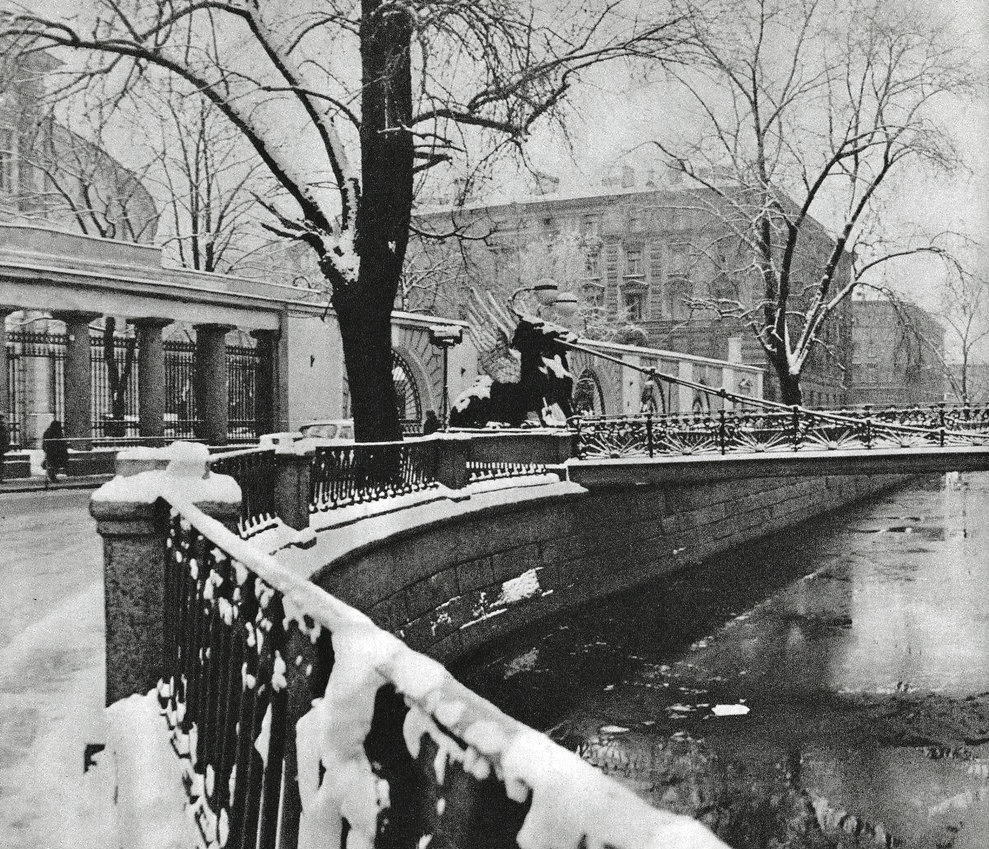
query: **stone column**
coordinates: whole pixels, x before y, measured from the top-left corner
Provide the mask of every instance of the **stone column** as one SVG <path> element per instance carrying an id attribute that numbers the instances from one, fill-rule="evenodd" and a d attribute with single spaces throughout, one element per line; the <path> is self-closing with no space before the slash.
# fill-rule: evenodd
<path id="1" fill-rule="evenodd" d="M 16 308 L 0 306 L 0 413 L 8 418 L 10 414 L 9 405 L 9 387 L 8 383 L 9 373 L 6 325 L 6 319 Z"/>
<path id="2" fill-rule="evenodd" d="M 103 539 L 106 653 L 106 705 L 136 693 L 142 695 L 154 687 L 164 670 L 165 577 L 168 506 L 157 494 L 176 486 L 205 513 L 233 529 L 240 514 L 240 502 L 229 500 L 230 486 L 212 487 L 210 479 L 225 478 L 216 474 L 204 476 L 208 452 L 205 446 L 184 444 L 130 456 L 127 450 L 118 453 L 117 477 L 94 492 L 89 508 Z M 143 472 L 142 482 L 135 487 L 132 475 Z"/>
<path id="3" fill-rule="evenodd" d="M 164 437 L 164 417 L 166 404 L 165 389 L 165 363 L 162 330 L 172 320 L 159 318 L 142 318 L 133 320 L 138 336 L 138 362 L 139 430 L 141 437 Z"/>
<path id="4" fill-rule="evenodd" d="M 275 431 L 278 390 L 278 330 L 254 330 L 251 334 L 257 341 L 258 365 L 256 377 L 255 406 L 256 424 L 258 435 Z"/>
<path id="5" fill-rule="evenodd" d="M 227 443 L 229 411 L 225 335 L 233 328 L 229 325 L 201 324 L 196 326 L 195 379 L 196 415 L 195 435 L 211 445 L 223 445 Z"/>
<path id="6" fill-rule="evenodd" d="M 314 456 L 314 449 L 299 449 L 290 444 L 285 447 L 276 446 L 275 455 L 274 503 L 276 515 L 288 526 L 298 530 L 307 529 L 310 524 L 309 499 L 310 495 L 311 470 Z"/>
<path id="7" fill-rule="evenodd" d="M 692 413 L 692 408 L 695 389 L 688 386 L 678 385 L 678 410 L 681 414 Z M 681 359 L 678 363 L 678 371 L 677 376 L 683 380 L 693 380 L 693 362 Z"/>
<path id="8" fill-rule="evenodd" d="M 99 316 L 95 313 L 64 312 L 52 314 L 66 325 L 67 341 L 64 368 L 64 395 L 65 413 L 64 432 L 67 439 L 74 440 L 68 444 L 74 449 L 87 450 L 92 447 L 91 439 L 93 423 L 91 417 L 91 347 L 89 323 Z"/>
<path id="9" fill-rule="evenodd" d="M 640 412 L 641 400 L 641 381 L 640 374 L 636 369 L 641 363 L 641 357 L 625 354 L 622 358 L 625 364 L 621 367 L 622 393 L 622 414 L 627 415 L 636 415 Z"/>

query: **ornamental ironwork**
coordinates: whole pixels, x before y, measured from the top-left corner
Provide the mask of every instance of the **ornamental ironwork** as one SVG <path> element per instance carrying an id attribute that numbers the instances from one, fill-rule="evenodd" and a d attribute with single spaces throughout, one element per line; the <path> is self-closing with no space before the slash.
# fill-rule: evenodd
<path id="1" fill-rule="evenodd" d="M 608 458 L 743 454 L 804 451 L 825 451 L 989 446 L 989 407 L 935 405 L 923 407 L 822 411 L 756 402 L 762 408 L 685 414 L 576 418 L 579 458 Z"/>

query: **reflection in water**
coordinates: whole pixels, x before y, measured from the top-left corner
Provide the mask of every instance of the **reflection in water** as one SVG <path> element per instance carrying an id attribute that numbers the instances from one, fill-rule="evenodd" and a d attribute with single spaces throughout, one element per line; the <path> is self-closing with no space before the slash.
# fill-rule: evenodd
<path id="1" fill-rule="evenodd" d="M 517 717 L 542 729 L 656 803 L 703 818 L 734 847 L 839 847 L 865 845 L 987 849 L 989 837 L 989 475 L 950 476 L 781 535 L 672 579 L 668 578 L 524 633 L 466 664 L 459 677 Z"/>

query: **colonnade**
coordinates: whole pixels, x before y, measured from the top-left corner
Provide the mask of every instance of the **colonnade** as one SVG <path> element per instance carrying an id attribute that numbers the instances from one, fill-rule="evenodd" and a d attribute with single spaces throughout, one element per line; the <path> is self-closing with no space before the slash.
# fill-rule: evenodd
<path id="1" fill-rule="evenodd" d="M 196 406 L 195 437 L 213 445 L 222 445 L 228 441 L 229 407 L 225 337 L 234 327 L 227 324 L 203 323 L 195 325 L 194 391 Z M 64 433 L 75 449 L 91 448 L 93 434 L 90 324 L 101 315 L 93 312 L 53 310 L 50 315 L 66 325 L 66 343 L 64 365 Z M 139 435 L 148 438 L 164 437 L 167 410 L 164 329 L 174 321 L 165 317 L 142 316 L 126 319 L 134 327 L 137 339 L 138 399 Z M 258 357 L 255 398 L 256 425 L 260 433 L 273 430 L 276 417 L 278 330 L 252 330 L 251 335 L 257 341 Z M 9 372 L 5 318 L 22 307 L 0 307 L 0 412 L 8 416 Z"/>

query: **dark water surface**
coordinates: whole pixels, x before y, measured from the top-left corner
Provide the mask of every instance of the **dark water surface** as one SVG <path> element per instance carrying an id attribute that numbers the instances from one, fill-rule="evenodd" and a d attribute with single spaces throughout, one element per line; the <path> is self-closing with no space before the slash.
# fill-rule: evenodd
<path id="1" fill-rule="evenodd" d="M 734 847 L 834 847 L 887 846 L 989 849 L 989 474 L 940 477 L 773 537 L 699 567 L 599 603 L 566 618 L 549 621 L 497 645 L 455 670 L 463 681 L 519 719 L 542 730 L 659 805 L 700 817 Z"/>

